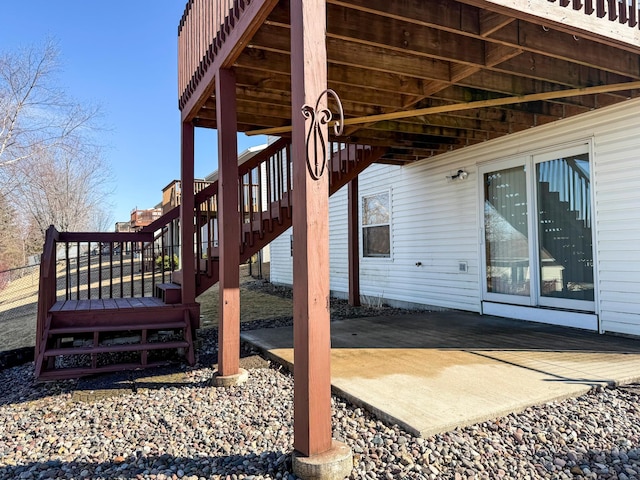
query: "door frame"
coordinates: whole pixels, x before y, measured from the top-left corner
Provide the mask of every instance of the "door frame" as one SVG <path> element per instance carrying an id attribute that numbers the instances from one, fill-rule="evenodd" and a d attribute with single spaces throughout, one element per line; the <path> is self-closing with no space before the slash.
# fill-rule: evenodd
<path id="1" fill-rule="evenodd" d="M 478 164 L 478 207 L 480 253 L 481 301 L 488 306 L 490 311 L 496 310 L 489 305 L 512 305 L 515 311 L 528 307 L 538 310 L 551 309 L 577 313 L 590 318 L 597 317 L 599 304 L 598 300 L 597 249 L 597 226 L 595 206 L 595 184 L 593 180 L 595 159 L 592 137 L 588 138 L 528 151 Z M 593 274 L 594 282 L 594 301 L 542 297 L 540 293 L 540 272 L 538 220 L 539 214 L 537 192 L 536 164 L 575 153 L 588 153 L 590 168 L 590 198 L 592 233 Z M 524 166 L 526 178 L 529 267 L 529 296 L 488 292 L 486 239 L 485 234 L 485 174 L 517 166 Z M 593 322 L 589 321 L 586 328 L 592 328 Z"/>
<path id="2" fill-rule="evenodd" d="M 589 178 L 590 196 L 589 201 L 592 214 L 591 220 L 592 262 L 594 285 L 594 300 L 577 300 L 564 298 L 542 297 L 541 290 L 540 248 L 535 248 L 535 264 L 537 270 L 536 287 L 536 301 L 538 306 L 574 310 L 595 313 L 596 305 L 596 252 L 595 223 L 593 214 L 595 210 L 593 184 L 593 154 L 590 142 L 585 143 L 579 142 L 562 148 L 552 149 L 534 153 L 530 156 L 532 165 L 531 174 L 531 191 L 535 207 L 534 211 L 535 215 L 533 225 L 535 229 L 533 233 L 536 235 L 536 247 L 539 247 L 539 215 L 536 170 L 536 166 L 541 163 L 559 158 L 586 153 L 589 155 Z"/>

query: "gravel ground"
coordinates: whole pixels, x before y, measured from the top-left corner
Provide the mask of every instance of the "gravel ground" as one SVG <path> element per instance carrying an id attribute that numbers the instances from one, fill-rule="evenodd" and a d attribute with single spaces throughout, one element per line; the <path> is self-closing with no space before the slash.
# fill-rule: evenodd
<path id="1" fill-rule="evenodd" d="M 258 361 L 250 370 L 247 384 L 223 389 L 210 386 L 216 352 L 217 330 L 203 330 L 199 364 L 194 368 L 179 366 L 184 381 L 136 388 L 119 390 L 113 395 L 80 402 L 74 392 L 80 385 L 75 381 L 34 384 L 32 363 L 0 371 L 0 479 L 32 478 L 99 479 L 294 479 L 291 473 L 293 378 L 276 365 Z M 351 479 L 587 479 L 640 479 L 640 385 L 610 389 L 598 388 L 579 398 L 532 407 L 523 412 L 428 438 L 416 438 L 396 427 L 383 424 L 368 413 L 337 398 L 332 399 L 334 436 L 350 445 L 355 455 Z M 332 302 L 333 318 L 392 313 L 396 309 L 361 307 L 353 309 L 344 302 Z M 290 317 L 243 323 L 243 329 L 289 325 Z M 270 292 L 286 297 L 286 290 Z M 245 348 L 244 355 L 253 354 Z"/>

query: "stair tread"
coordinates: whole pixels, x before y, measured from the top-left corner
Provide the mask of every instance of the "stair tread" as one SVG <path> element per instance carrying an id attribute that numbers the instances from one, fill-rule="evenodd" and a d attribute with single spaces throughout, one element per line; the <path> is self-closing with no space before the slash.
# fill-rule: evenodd
<path id="1" fill-rule="evenodd" d="M 186 326 L 185 321 L 173 321 L 175 322 L 132 324 L 126 325 L 83 326 L 63 327 L 51 328 L 48 334 L 53 335 L 77 333 L 108 332 L 144 330 L 155 330 L 172 329 L 185 328 Z"/>
<path id="2" fill-rule="evenodd" d="M 56 313 L 60 312 L 87 311 L 116 310 L 133 310 L 146 308 L 163 307 L 167 306 L 160 300 L 153 297 L 130 297 L 126 298 L 113 298 L 85 300 L 62 300 L 55 302 L 49 311 Z"/>
<path id="3" fill-rule="evenodd" d="M 189 342 L 185 340 L 180 341 L 149 343 L 141 343 L 117 345 L 105 346 L 74 347 L 49 349 L 45 350 L 44 357 L 48 357 L 66 355 L 76 355 L 102 353 L 133 352 L 138 351 L 149 350 L 170 349 L 185 348 L 189 347 Z"/>

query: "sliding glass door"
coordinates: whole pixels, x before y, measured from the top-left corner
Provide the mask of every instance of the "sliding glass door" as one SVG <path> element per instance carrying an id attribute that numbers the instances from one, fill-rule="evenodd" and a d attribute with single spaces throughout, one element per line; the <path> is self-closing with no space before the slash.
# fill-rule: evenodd
<path id="1" fill-rule="evenodd" d="M 594 311 L 593 245 L 592 240 L 590 170 L 588 148 L 586 144 L 561 151 L 523 157 L 485 166 L 480 170 L 483 186 L 484 300 L 521 305 L 544 306 L 589 311 Z"/>
<path id="2" fill-rule="evenodd" d="M 594 303 L 593 243 L 589 154 L 582 148 L 575 148 L 564 152 L 561 156 L 554 153 L 534 156 L 536 178 L 538 259 L 539 301 L 541 305 L 593 311 Z"/>

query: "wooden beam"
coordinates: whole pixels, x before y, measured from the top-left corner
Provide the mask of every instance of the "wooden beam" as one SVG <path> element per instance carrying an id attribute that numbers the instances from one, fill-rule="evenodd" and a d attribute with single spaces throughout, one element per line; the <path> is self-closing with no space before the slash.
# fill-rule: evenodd
<path id="1" fill-rule="evenodd" d="M 327 46 L 328 58 L 331 64 L 349 66 L 362 68 L 366 59 L 366 67 L 377 71 L 395 74 L 402 74 L 422 78 L 445 80 L 449 79 L 449 62 L 431 58 L 421 59 L 418 63 L 412 52 L 393 52 L 387 49 L 351 41 L 345 38 L 327 38 Z M 289 53 L 287 40 L 290 28 L 266 23 L 256 34 L 251 43 L 251 47 L 285 54 Z"/>
<path id="2" fill-rule="evenodd" d="M 617 83 L 628 81 L 627 77 L 565 60 L 551 57 L 500 43 L 485 43 L 485 64 L 469 65 L 430 58 L 419 61 L 408 49 L 404 52 L 393 52 L 380 46 L 374 47 L 349 41 L 345 39 L 329 39 L 327 41 L 328 54 L 331 67 L 329 77 L 336 71 L 343 79 L 347 73 L 332 69 L 338 65 L 398 75 L 405 77 L 409 76 L 434 81 L 423 88 L 419 95 L 406 101 L 400 108 L 406 108 L 419 99 L 432 94 L 445 87 L 485 68 L 508 75 L 504 82 L 513 82 L 514 74 L 529 79 L 529 85 L 534 80 L 576 88 L 584 86 Z M 280 54 L 289 54 L 285 42 L 289 29 L 281 26 L 273 25 L 264 25 L 252 40 L 252 47 Z M 257 56 L 262 61 L 268 61 L 271 57 Z M 541 83 L 539 88 L 529 88 L 528 91 L 544 89 Z M 517 84 L 524 86 L 528 82 L 518 80 Z M 359 78 L 366 78 L 368 74 L 364 73 Z M 493 85 L 489 79 L 487 85 Z M 286 64 L 283 57 L 282 64 Z"/>
<path id="3" fill-rule="evenodd" d="M 502 106 L 528 102 L 574 97 L 584 95 L 590 95 L 640 89 L 640 81 L 619 84 L 598 86 L 539 93 L 471 102 L 398 112 L 348 119 L 344 121 L 344 125 L 355 125 L 386 120 L 402 119 L 411 117 L 479 108 Z M 281 128 L 258 130 L 244 132 L 248 135 L 267 135 L 291 132 L 291 126 Z"/>
<path id="4" fill-rule="evenodd" d="M 486 37 L 503 28 L 515 20 L 513 17 L 490 11 L 486 10 L 480 10 L 479 14 L 480 34 L 482 37 Z"/>
<path id="5" fill-rule="evenodd" d="M 425 89 L 421 79 L 405 75 L 393 74 L 364 68 L 348 67 L 341 65 L 330 64 L 328 74 L 334 84 L 342 84 L 386 91 L 395 94 L 402 92 L 407 94 L 426 96 Z M 291 70 L 284 65 L 290 65 L 290 57 L 285 54 L 254 49 L 247 49 L 237 60 L 236 68 L 250 69 L 266 73 L 265 77 L 273 75 L 288 74 Z"/>
<path id="6" fill-rule="evenodd" d="M 239 245 L 240 233 L 238 198 L 239 187 L 238 180 L 237 127 L 235 84 L 235 77 L 233 71 L 228 69 L 221 69 L 216 76 L 216 106 L 218 133 L 218 214 L 219 244 L 219 334 L 218 373 L 222 378 L 239 374 L 240 341 Z"/>
<path id="7" fill-rule="evenodd" d="M 293 276 L 294 349 L 294 449 L 306 456 L 313 456 L 330 450 L 332 446 L 331 412 L 329 286 L 328 177 L 327 172 L 315 181 L 310 175 L 305 158 L 319 154 L 312 142 L 308 145 L 306 141 L 307 121 L 301 111 L 303 105 L 314 106 L 327 86 L 327 67 L 325 43 L 326 13 L 325 0 L 291 0 L 291 48 L 293 141 L 292 146 L 294 185 L 293 191 L 294 267 Z M 326 139 L 327 125 L 319 125 Z"/>
<path id="8" fill-rule="evenodd" d="M 517 20 L 491 36 L 492 40 L 519 47 L 532 52 L 607 71 L 635 79 L 640 79 L 640 65 L 637 60 L 638 54 L 621 50 L 617 48 L 556 30 L 529 23 L 522 20 Z"/>

